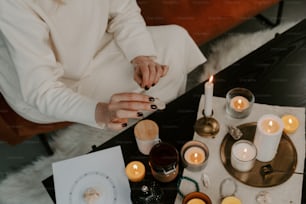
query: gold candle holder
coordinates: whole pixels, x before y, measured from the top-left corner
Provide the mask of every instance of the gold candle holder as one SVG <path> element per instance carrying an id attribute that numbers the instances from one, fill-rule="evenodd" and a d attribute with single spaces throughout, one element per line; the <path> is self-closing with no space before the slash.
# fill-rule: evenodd
<path id="1" fill-rule="evenodd" d="M 220 128 L 219 122 L 214 118 L 212 117 L 213 115 L 213 111 L 211 116 L 206 116 L 203 113 L 203 117 L 199 118 L 196 122 L 194 126 L 194 128 L 197 134 L 203 137 L 213 137 L 213 139 L 218 132 L 219 132 Z M 204 109 L 203 112 L 204 113 Z"/>

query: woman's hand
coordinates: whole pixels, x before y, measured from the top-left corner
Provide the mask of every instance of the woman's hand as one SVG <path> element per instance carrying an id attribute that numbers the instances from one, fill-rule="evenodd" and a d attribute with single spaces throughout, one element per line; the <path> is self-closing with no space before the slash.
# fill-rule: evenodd
<path id="1" fill-rule="evenodd" d="M 139 57 L 135 57 L 132 61 L 132 65 L 133 63 L 135 71 L 134 74 L 134 79 L 140 86 L 141 87 L 147 90 L 153 86 L 157 84 L 161 77 L 165 76 L 170 68 L 166 65 L 159 65 L 161 64 L 155 62 L 151 57 L 145 56 L 137 56 Z"/>
<path id="2" fill-rule="evenodd" d="M 128 119 L 133 118 L 141 118 L 143 115 L 142 111 L 151 111 L 157 109 L 157 105 L 153 104 L 154 98 L 146 95 L 135 93 L 120 93 L 118 94 L 114 94 L 111 98 L 109 103 L 98 103 L 96 107 L 95 117 L 97 124 L 105 124 L 109 128 L 115 130 L 119 130 L 127 126 Z"/>

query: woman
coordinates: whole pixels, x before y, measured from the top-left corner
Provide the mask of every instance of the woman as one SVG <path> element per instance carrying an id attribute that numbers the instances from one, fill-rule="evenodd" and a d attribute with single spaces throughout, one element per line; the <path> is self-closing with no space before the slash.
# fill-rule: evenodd
<path id="1" fill-rule="evenodd" d="M 141 118 L 144 111 L 153 111 L 157 108 L 154 102 L 155 96 L 168 103 L 184 91 L 187 73 L 197 66 L 203 63 L 206 59 L 184 29 L 177 26 L 146 27 L 145 23 L 135 0 L 67 0 L 60 2 L 56 0 L 16 0 L 10 1 L 2 0 L 0 4 L 0 27 L 5 43 L 13 62 L 13 66 L 1 69 L 0 82 L 1 92 L 12 108 L 19 114 L 29 120 L 40 123 L 47 123 L 65 121 L 81 123 L 100 128 L 107 127 L 118 130 L 126 126 L 130 118 Z"/>

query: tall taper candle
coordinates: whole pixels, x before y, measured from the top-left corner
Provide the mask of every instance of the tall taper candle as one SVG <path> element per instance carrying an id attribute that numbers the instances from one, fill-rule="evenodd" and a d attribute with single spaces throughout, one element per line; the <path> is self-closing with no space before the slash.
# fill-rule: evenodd
<path id="1" fill-rule="evenodd" d="M 209 81 L 205 83 L 205 97 L 204 112 L 205 116 L 209 117 L 210 116 L 212 115 L 212 104 L 213 90 L 214 86 L 213 81 L 213 76 L 210 76 Z"/>

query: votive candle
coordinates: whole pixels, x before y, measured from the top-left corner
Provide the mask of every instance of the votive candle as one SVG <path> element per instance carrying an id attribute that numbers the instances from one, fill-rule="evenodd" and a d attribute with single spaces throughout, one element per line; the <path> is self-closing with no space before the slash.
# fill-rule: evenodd
<path id="1" fill-rule="evenodd" d="M 284 132 L 288 134 L 292 134 L 296 131 L 299 126 L 299 121 L 295 116 L 291 115 L 284 115 L 282 118 L 282 120 L 284 124 Z"/>
<path id="2" fill-rule="evenodd" d="M 206 204 L 206 202 L 199 198 L 194 198 L 190 200 L 186 203 L 189 204 Z"/>
<path id="3" fill-rule="evenodd" d="M 277 151 L 282 134 L 284 125 L 282 121 L 278 116 L 270 114 L 265 114 L 267 115 L 264 115 L 258 120 L 255 134 L 254 139 L 254 143 L 257 149 L 257 158 L 259 161 L 266 162 L 273 160 L 277 152 Z"/>
<path id="4" fill-rule="evenodd" d="M 184 158 L 189 164 L 195 164 L 193 165 L 202 164 L 205 160 L 205 153 L 203 149 L 199 147 L 195 146 L 189 148 L 185 151 Z"/>
<path id="5" fill-rule="evenodd" d="M 237 197 L 233 196 L 229 196 L 225 198 L 224 198 L 221 203 L 222 204 L 242 204 L 242 202 Z"/>
<path id="6" fill-rule="evenodd" d="M 240 96 L 236 96 L 231 99 L 230 105 L 232 109 L 238 112 L 241 112 L 245 110 L 249 107 L 249 103 L 248 99 L 244 98 L 246 97 Z"/>
<path id="7" fill-rule="evenodd" d="M 126 166 L 125 171 L 128 178 L 131 182 L 139 182 L 143 180 L 145 175 L 145 167 L 143 163 L 139 161 L 132 161 Z"/>

